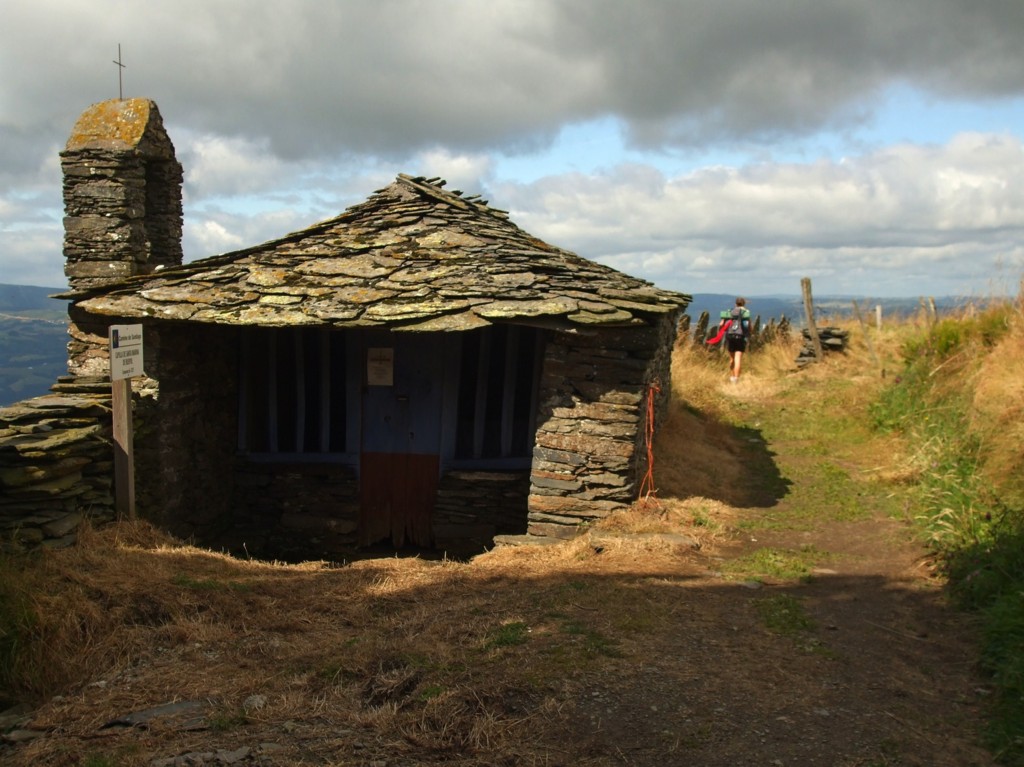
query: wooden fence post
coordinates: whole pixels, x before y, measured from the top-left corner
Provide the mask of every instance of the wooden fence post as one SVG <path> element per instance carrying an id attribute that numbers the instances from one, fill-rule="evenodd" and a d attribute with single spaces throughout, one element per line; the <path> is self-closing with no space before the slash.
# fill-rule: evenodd
<path id="1" fill-rule="evenodd" d="M 801 280 L 802 291 L 807 327 L 816 361 L 821 361 L 823 358 L 823 351 L 819 334 L 818 333 L 814 319 L 814 311 L 810 277 L 806 277 Z"/>
<path id="2" fill-rule="evenodd" d="M 937 314 L 935 302 L 933 297 L 928 298 L 927 301 L 924 297 L 920 297 L 920 305 L 925 317 L 926 326 L 929 332 L 933 329 L 936 322 Z"/>
<path id="3" fill-rule="evenodd" d="M 875 351 L 873 342 L 859 306 L 856 300 L 853 300 L 852 303 L 855 315 L 858 321 L 865 338 L 866 343 L 871 357 L 876 365 L 880 365 L 880 361 Z M 885 371 L 883 366 L 882 371 L 882 377 L 885 378 Z"/>

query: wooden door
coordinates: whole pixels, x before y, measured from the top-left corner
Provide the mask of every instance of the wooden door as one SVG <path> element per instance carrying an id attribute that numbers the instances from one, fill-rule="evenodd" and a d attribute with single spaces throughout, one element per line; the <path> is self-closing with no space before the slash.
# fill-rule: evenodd
<path id="1" fill-rule="evenodd" d="M 363 356 L 364 372 L 360 461 L 360 542 L 365 545 L 388 540 L 396 546 L 410 545 L 428 547 L 432 545 L 432 518 L 438 484 L 443 367 L 437 337 L 412 335 L 375 334 L 368 336 Z"/>

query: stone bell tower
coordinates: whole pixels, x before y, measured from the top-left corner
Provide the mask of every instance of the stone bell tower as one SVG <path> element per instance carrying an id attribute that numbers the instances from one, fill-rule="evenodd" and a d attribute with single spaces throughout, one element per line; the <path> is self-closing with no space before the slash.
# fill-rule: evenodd
<path id="1" fill-rule="evenodd" d="M 147 99 L 114 99 L 90 106 L 78 119 L 61 157 L 63 176 L 65 273 L 74 292 L 182 263 L 182 170 L 155 103 Z"/>
<path id="2" fill-rule="evenodd" d="M 90 106 L 79 118 L 60 157 L 63 173 L 65 273 L 69 281 L 71 297 L 135 276 L 182 264 L 182 170 L 155 103 L 147 99 L 114 99 Z M 94 318 L 86 318 L 72 302 L 70 311 L 68 371 L 75 380 L 103 379 L 108 373 L 106 326 Z"/>

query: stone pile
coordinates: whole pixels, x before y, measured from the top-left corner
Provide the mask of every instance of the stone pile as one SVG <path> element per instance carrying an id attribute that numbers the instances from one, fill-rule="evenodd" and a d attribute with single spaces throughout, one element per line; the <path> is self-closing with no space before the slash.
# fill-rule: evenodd
<path id="1" fill-rule="evenodd" d="M 823 353 L 845 352 L 849 336 L 849 332 L 836 327 L 826 327 L 817 329 Z M 817 360 L 809 331 L 805 328 L 801 333 L 804 341 L 795 363 L 801 368 Z"/>
<path id="2" fill-rule="evenodd" d="M 767 326 L 760 326 L 760 317 L 757 318 L 756 325 L 756 341 L 753 346 L 765 346 L 773 343 L 777 340 L 786 340 L 790 337 L 791 329 L 791 324 L 789 319 L 783 315 L 777 323 L 774 317 L 769 322 Z"/>
<path id="3" fill-rule="evenodd" d="M 39 546 L 62 547 L 74 542 L 79 524 L 86 518 L 103 523 L 115 517 L 112 481 L 113 454 L 110 433 L 109 387 L 107 395 L 55 393 L 23 401 L 0 410 L 0 547 L 9 551 L 21 551 Z"/>

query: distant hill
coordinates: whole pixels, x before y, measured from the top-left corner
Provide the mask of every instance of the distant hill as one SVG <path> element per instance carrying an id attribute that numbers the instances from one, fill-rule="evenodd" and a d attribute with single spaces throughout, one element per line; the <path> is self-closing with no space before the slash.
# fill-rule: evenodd
<path id="1" fill-rule="evenodd" d="M 777 320 L 785 316 L 798 323 L 803 311 L 801 299 L 797 297 L 789 298 L 779 298 L 747 297 L 747 305 L 754 317 L 760 316 L 764 324 L 773 318 Z M 704 311 L 708 312 L 713 322 L 717 320 L 720 312 L 731 309 L 735 304 L 736 296 L 720 294 L 693 294 L 693 301 L 686 311 L 695 322 Z"/>
<path id="2" fill-rule="evenodd" d="M 67 302 L 48 298 L 62 289 L 57 288 L 0 284 L 0 406 L 5 406 L 21 400 L 45 394 L 60 375 L 66 374 L 67 316 Z"/>
<path id="3" fill-rule="evenodd" d="M 32 286 L 0 284 L 0 314 L 9 314 L 16 313 L 20 316 L 44 319 L 66 320 L 67 315 L 67 302 L 49 297 L 67 289 Z"/>
<path id="4" fill-rule="evenodd" d="M 877 299 L 858 296 L 814 296 L 816 323 L 847 319 L 854 315 L 854 300 L 864 315 L 874 317 L 875 306 L 882 306 L 883 317 L 906 317 L 921 309 L 921 298 L 889 298 Z M 747 296 L 747 306 L 753 316 L 760 317 L 763 323 L 767 323 L 772 319 L 778 320 L 785 315 L 797 328 L 805 322 L 802 296 Z M 687 312 L 695 322 L 705 310 L 715 320 L 721 311 L 731 309 L 735 303 L 735 295 L 713 294 L 695 294 Z M 937 312 L 941 314 L 957 310 L 972 302 L 983 303 L 975 299 L 956 297 L 943 297 L 934 299 Z"/>

